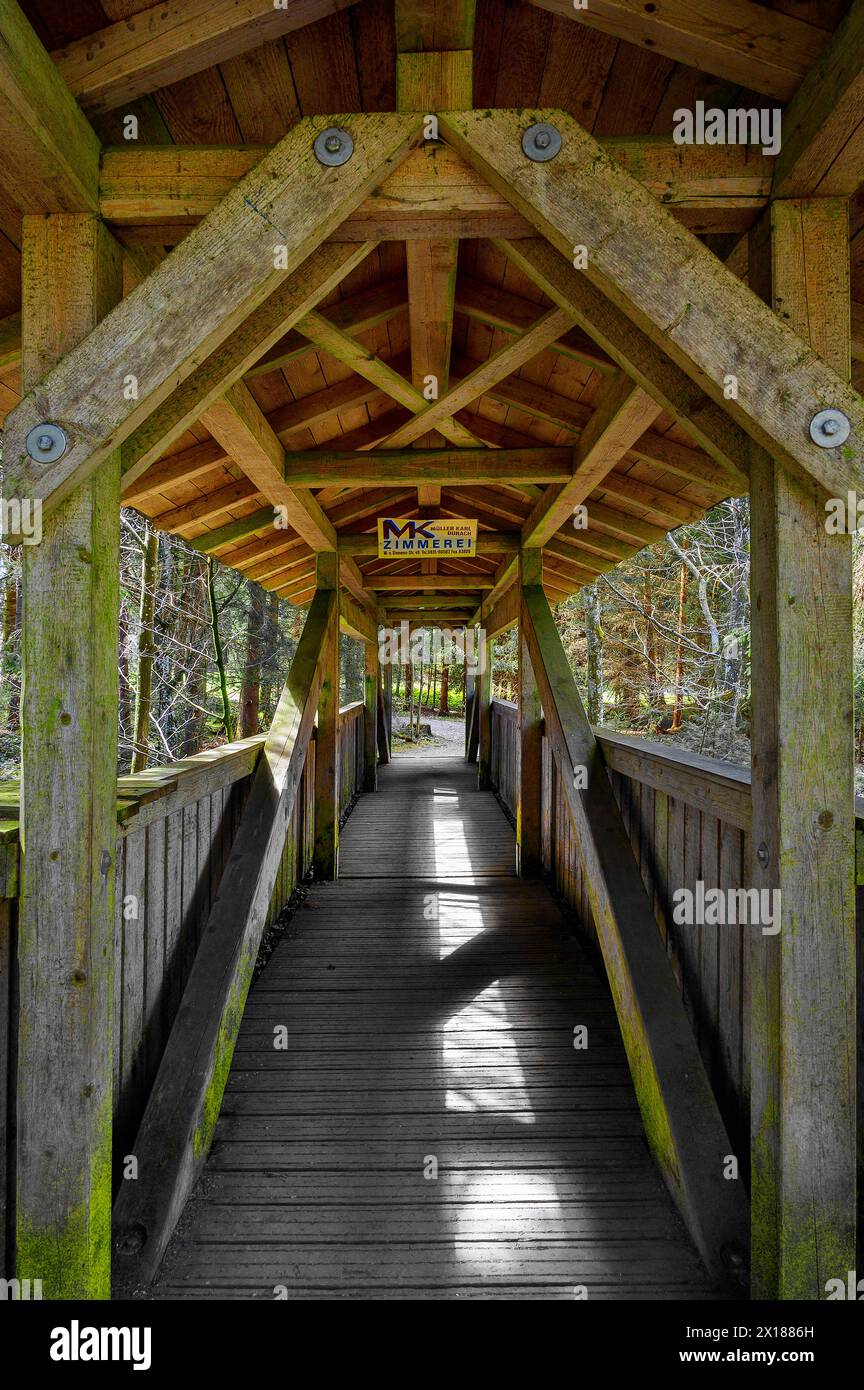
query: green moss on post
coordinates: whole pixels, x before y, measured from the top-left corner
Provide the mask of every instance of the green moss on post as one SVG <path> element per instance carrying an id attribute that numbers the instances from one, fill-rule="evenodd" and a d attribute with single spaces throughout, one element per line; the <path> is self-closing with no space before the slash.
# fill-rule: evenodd
<path id="1" fill-rule="evenodd" d="M 19 937 L 20 1010 L 17 1115 L 16 1276 L 42 1280 L 45 1298 L 98 1299 L 110 1297 L 112 1094 L 112 990 L 115 889 L 117 694 L 116 660 L 119 592 L 119 461 L 111 457 L 45 521 L 40 545 L 23 547 L 24 592 L 22 742 L 22 880 Z M 122 295 L 120 249 L 96 217 L 64 215 L 24 218 L 22 360 L 25 391 L 32 388 L 58 358 L 82 339 Z"/>

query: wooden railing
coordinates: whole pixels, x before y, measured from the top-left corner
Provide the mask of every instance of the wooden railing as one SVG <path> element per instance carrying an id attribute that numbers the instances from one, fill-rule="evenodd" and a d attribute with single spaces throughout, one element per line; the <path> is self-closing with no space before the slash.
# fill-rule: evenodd
<path id="1" fill-rule="evenodd" d="M 357 794 L 362 790 L 363 784 L 365 759 L 364 736 L 364 703 L 361 699 L 340 708 L 339 789 L 339 807 L 340 821 L 344 818 Z"/>
<path id="2" fill-rule="evenodd" d="M 134 1141 L 249 793 L 253 773 L 265 740 L 260 736 L 223 746 L 173 764 L 119 779 L 113 1021 L 115 1170 Z M 14 790 L 6 787 L 0 821 L 0 1175 L 0 1267 L 11 1272 L 14 1231 L 14 1186 L 16 1027 L 15 973 L 19 846 Z M 315 738 L 310 739 L 265 925 L 271 924 L 312 866 L 315 829 Z M 340 710 L 340 811 L 349 808 L 363 781 L 363 702 Z"/>
<path id="3" fill-rule="evenodd" d="M 751 798 L 750 769 L 598 727 L 593 731 L 603 752 L 613 788 L 665 947 L 726 1126 L 746 1169 L 750 1143 L 749 981 L 746 927 L 739 925 L 687 927 L 673 921 L 673 892 L 679 888 L 731 889 L 752 887 L 750 856 Z M 585 930 L 596 940 L 596 930 L 582 874 L 578 844 L 557 769 L 544 735 L 542 794 L 543 866 L 557 892 L 575 909 Z M 515 817 L 519 769 L 517 706 L 499 700 L 493 701 L 490 761 L 493 784 L 502 803 Z M 864 800 L 856 802 L 856 841 L 864 845 Z M 859 931 L 864 930 L 864 894 L 859 887 Z M 863 878 L 864 859 L 859 848 L 858 880 Z"/>

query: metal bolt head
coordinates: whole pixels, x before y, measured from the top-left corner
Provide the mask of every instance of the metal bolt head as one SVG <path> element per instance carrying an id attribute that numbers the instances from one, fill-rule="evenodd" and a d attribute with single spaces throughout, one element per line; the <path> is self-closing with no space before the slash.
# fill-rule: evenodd
<path id="1" fill-rule="evenodd" d="M 28 456 L 36 462 L 47 464 L 56 461 L 65 454 L 69 446 L 66 434 L 60 426 L 49 423 L 43 423 L 34 427 L 27 435 L 25 445 Z"/>
<path id="2" fill-rule="evenodd" d="M 835 408 L 825 408 L 817 413 L 812 419 L 809 428 L 810 436 L 814 443 L 825 448 L 837 447 L 843 444 L 849 436 L 851 428 L 848 418 L 839 410 Z"/>
<path id="3" fill-rule="evenodd" d="M 343 129 L 332 127 L 326 129 L 317 136 L 314 142 L 313 148 L 316 159 L 322 164 L 328 166 L 338 166 L 344 164 L 351 158 L 354 148 L 353 140 L 349 132 Z"/>
<path id="4" fill-rule="evenodd" d="M 554 126 L 546 122 L 532 124 L 524 133 L 522 139 L 522 148 L 525 155 L 534 162 L 542 162 L 550 160 L 556 156 L 561 149 L 562 141 L 560 133 Z"/>

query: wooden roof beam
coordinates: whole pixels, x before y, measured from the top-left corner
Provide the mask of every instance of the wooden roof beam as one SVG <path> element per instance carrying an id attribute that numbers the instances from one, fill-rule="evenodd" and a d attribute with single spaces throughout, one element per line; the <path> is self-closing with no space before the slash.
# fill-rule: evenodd
<path id="1" fill-rule="evenodd" d="M 380 186 L 352 212 L 334 235 L 342 239 L 401 239 L 426 236 L 507 236 L 530 233 L 530 227 L 505 197 L 447 146 L 426 142 L 384 178 Z M 101 215 L 107 222 L 134 229 L 136 238 L 152 225 L 161 238 L 173 223 L 176 236 L 183 237 L 188 225 L 205 216 L 269 151 L 268 146 L 169 146 L 141 144 L 106 148 L 102 155 L 99 189 Z M 730 209 L 742 212 L 742 230 L 769 200 L 775 159 L 749 146 L 677 146 L 670 136 L 600 136 L 599 146 L 678 216 L 711 221 L 712 208 L 718 214 L 717 230 L 729 230 Z M 424 110 L 458 109 L 433 104 Z"/>
<path id="2" fill-rule="evenodd" d="M 397 49 L 397 110 L 425 112 L 466 107 L 473 105 L 473 58 L 474 0 L 434 0 L 427 6 L 419 6 L 411 0 L 396 0 L 395 13 Z M 448 389 L 453 325 L 455 283 L 458 260 L 457 238 L 406 241 L 412 382 L 428 399 L 446 394 Z M 430 481 L 418 486 L 418 503 L 422 506 L 436 506 L 440 503 L 441 485 Z M 415 439 L 415 447 L 437 443 L 438 433 Z"/>
<path id="3" fill-rule="evenodd" d="M 334 528 L 307 489 L 295 489 L 286 484 L 284 477 L 284 450 L 247 388 L 238 382 L 203 414 L 202 421 L 257 488 L 274 507 L 284 508 L 289 525 L 315 551 L 336 549 L 336 538 Z"/>
<path id="4" fill-rule="evenodd" d="M 864 177 L 864 0 L 855 0 L 783 114 L 783 144 L 776 161 L 772 193 L 777 198 L 852 196 Z"/>
<path id="5" fill-rule="evenodd" d="M 327 307 L 326 312 L 328 320 L 336 327 L 352 335 L 358 334 L 388 321 L 407 308 L 406 282 L 403 276 L 395 276 Z M 247 380 L 278 370 L 290 362 L 316 351 L 315 345 L 293 329 L 244 373 Z M 2 325 L 0 325 L 0 345 L 2 345 Z"/>
<path id="6" fill-rule="evenodd" d="M 369 577 L 366 582 L 369 589 L 375 591 L 390 591 L 411 590 L 432 593 L 474 593 L 479 590 L 493 589 L 493 579 L 482 575 L 469 574 L 461 575 L 428 575 L 408 573 L 374 576 Z"/>
<path id="7" fill-rule="evenodd" d="M 99 211 L 99 172 L 100 142 L 52 61 L 15 0 L 2 0 L 0 7 L 0 146 L 3 152 L 3 181 L 15 203 L 26 214 Z"/>
<path id="8" fill-rule="evenodd" d="M 609 298 L 752 438 L 798 476 L 816 482 L 833 497 L 864 490 L 864 401 L 697 239 L 678 226 L 661 205 L 620 167 L 603 156 L 598 144 L 565 111 L 540 112 L 562 132 L 563 149 L 549 166 L 527 160 L 520 145 L 526 117 L 509 112 L 446 114 L 439 119 L 446 138 L 511 200 L 563 255 L 573 256 L 573 208 L 578 208 L 579 231 L 587 251 L 587 267 L 581 277 Z M 843 447 L 824 448 L 812 441 L 809 431 L 812 418 L 826 406 L 842 410 L 852 430 Z M 732 398 L 726 388 L 730 373 L 735 375 L 737 396 Z"/>
<path id="9" fill-rule="evenodd" d="M 278 6 L 271 0 L 245 0 L 242 5 L 233 0 L 170 0 L 122 19 L 55 52 L 52 56 L 63 79 L 87 112 L 104 113 L 151 92 L 195 74 L 350 6 L 357 0 L 281 0 Z"/>
<path id="10" fill-rule="evenodd" d="M 146 471 L 170 445 L 180 438 L 224 391 L 243 376 L 259 357 L 283 337 L 286 330 L 298 322 L 374 249 L 375 243 L 368 242 L 349 247 L 330 243 L 319 246 L 284 282 L 209 355 L 125 441 L 121 449 L 121 466 L 125 486 Z"/>
<path id="11" fill-rule="evenodd" d="M 664 0 L 661 4 L 646 7 L 642 0 L 591 0 L 586 8 L 573 9 L 572 0 L 531 0 L 536 6 L 697 69 L 784 101 L 791 97 L 816 60 L 827 39 L 825 31 L 795 17 L 746 0 L 711 0 L 711 4 L 694 4 L 694 0 Z"/>
<path id="12" fill-rule="evenodd" d="M 314 312 L 303 317 L 298 323 L 298 330 L 319 348 L 325 351 L 417 415 L 423 414 L 429 405 L 423 393 L 352 337 L 338 329 L 322 314 Z M 464 426 L 448 417 L 454 412 L 446 412 L 436 426 L 452 443 L 465 446 L 479 443 Z"/>
<path id="13" fill-rule="evenodd" d="M 660 413 L 660 406 L 622 373 L 609 382 L 593 416 L 583 433 L 575 450 L 573 474 L 568 482 L 550 487 L 538 501 L 522 528 L 523 543 L 526 548 L 542 547 L 572 515 L 576 506 L 584 501 L 621 459 L 628 449 Z"/>
<path id="14" fill-rule="evenodd" d="M 285 455 L 285 478 L 292 486 L 323 487 L 336 483 L 347 488 L 402 484 L 409 486 L 427 483 L 442 485 L 494 485 L 506 482 L 538 482 L 545 485 L 569 480 L 572 474 L 573 449 L 569 447 L 539 447 L 531 449 L 517 450 L 475 449 L 429 449 L 385 452 L 333 453 L 325 450 Z"/>
<path id="15" fill-rule="evenodd" d="M 410 444 L 431 428 L 443 428 L 443 424 L 454 414 L 482 396 L 491 385 L 513 372 L 539 354 L 569 328 L 572 321 L 566 311 L 556 308 L 541 314 L 533 326 L 517 339 L 507 344 L 442 397 L 428 404 L 410 420 L 396 430 L 382 442 L 382 447 L 392 449 Z"/>
<path id="16" fill-rule="evenodd" d="M 555 302 L 568 309 L 582 326 L 608 351 L 610 356 L 684 428 L 701 448 L 729 474 L 729 487 L 746 490 L 750 441 L 745 431 L 695 382 L 644 332 L 621 310 L 546 241 L 496 242 L 497 246 Z"/>
<path id="17" fill-rule="evenodd" d="M 208 356 L 294 271 L 403 156 L 421 131 L 416 117 L 384 113 L 350 117 L 355 146 L 352 158 L 337 170 L 318 164 L 311 149 L 314 137 L 326 124 L 326 118 L 303 119 L 163 263 L 45 376 L 9 416 L 3 429 L 7 496 L 40 499 L 46 514 L 98 467 Z M 31 430 L 46 420 L 62 420 L 69 444 L 64 456 L 49 464 L 34 464 L 27 455 L 25 441 Z M 135 376 L 136 392 L 129 391 L 128 374 Z"/>

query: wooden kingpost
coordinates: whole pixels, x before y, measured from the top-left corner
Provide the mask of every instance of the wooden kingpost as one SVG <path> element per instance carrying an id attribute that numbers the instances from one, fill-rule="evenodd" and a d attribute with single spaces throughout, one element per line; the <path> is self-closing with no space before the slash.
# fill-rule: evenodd
<path id="1" fill-rule="evenodd" d="M 315 759 L 315 813 L 316 819 L 314 860 L 316 877 L 323 880 L 336 879 L 338 870 L 339 812 L 339 748 L 340 652 L 339 601 L 334 606 L 322 657 L 322 678 L 318 707 Z M 339 590 L 338 554 L 334 551 L 320 551 L 317 555 L 317 589 Z"/>
<path id="2" fill-rule="evenodd" d="M 542 875 L 541 815 L 542 743 L 541 703 L 524 631 L 520 623 L 518 634 L 518 683 L 520 760 L 516 822 L 518 873 L 524 877 L 538 877 Z M 542 549 L 521 549 L 519 586 L 542 586 Z"/>
<path id="3" fill-rule="evenodd" d="M 24 622 L 23 626 L 22 869 L 19 940 L 20 1007 L 17 1112 L 17 1277 L 42 1280 L 44 1296 L 51 1299 L 106 1299 L 110 1297 L 112 1145 L 112 984 L 114 949 L 117 742 L 120 470 L 114 453 L 45 520 L 41 544 L 23 546 Z M 87 335 L 122 296 L 121 250 L 95 215 L 63 214 L 24 217 L 22 275 L 22 372 L 24 391 L 32 390 L 54 363 Z"/>
<path id="4" fill-rule="evenodd" d="M 365 663 L 364 690 L 364 791 L 373 792 L 377 790 L 377 739 L 379 672 L 379 654 L 377 641 L 364 643 Z"/>
<path id="5" fill-rule="evenodd" d="M 758 451 L 751 468 L 751 597 L 753 657 L 753 873 L 756 886 L 781 893 L 780 932 L 768 936 L 754 929 L 752 943 L 752 1294 L 761 1299 L 823 1299 L 828 1278 L 845 1278 L 855 1266 L 855 930 L 851 536 L 826 530 L 826 493 L 795 479 L 777 461 Z M 846 202 L 840 199 L 778 201 L 751 240 L 751 284 L 843 379 L 850 377 L 849 252 Z"/>

